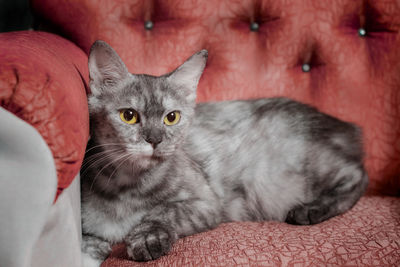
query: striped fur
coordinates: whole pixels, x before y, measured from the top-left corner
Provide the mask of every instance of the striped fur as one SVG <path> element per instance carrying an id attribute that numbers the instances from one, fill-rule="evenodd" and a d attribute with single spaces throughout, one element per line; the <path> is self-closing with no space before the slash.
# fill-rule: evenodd
<path id="1" fill-rule="evenodd" d="M 201 51 L 190 58 L 176 70 L 160 77 L 130 74 L 116 53 L 105 42 L 95 42 L 89 60 L 92 93 L 89 99 L 91 122 L 91 138 L 82 170 L 82 203 L 83 253 L 95 262 L 100 262 L 109 254 L 112 243 L 123 242 L 127 243 L 128 254 L 133 260 L 144 261 L 156 259 L 168 252 L 172 245 L 178 238 L 214 228 L 221 222 L 250 220 L 255 221 L 274 220 L 297 224 L 314 224 L 344 212 L 351 208 L 364 192 L 368 182 L 368 178 L 363 166 L 363 155 L 360 129 L 356 126 L 324 114 L 309 106 L 284 98 L 279 98 L 195 104 L 196 88 L 206 62 L 207 52 Z M 139 113 L 140 122 L 130 125 L 120 121 L 119 110 L 131 107 Z M 179 111 L 182 117 L 176 125 L 168 126 L 163 123 L 163 118 L 172 111 Z M 149 134 L 162 141 L 156 145 L 145 140 Z"/>

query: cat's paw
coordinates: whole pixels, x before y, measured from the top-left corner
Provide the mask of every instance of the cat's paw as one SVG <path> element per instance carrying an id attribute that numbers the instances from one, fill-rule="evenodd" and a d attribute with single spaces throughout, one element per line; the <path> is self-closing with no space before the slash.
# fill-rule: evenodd
<path id="1" fill-rule="evenodd" d="M 82 267 L 100 267 L 103 261 L 99 259 L 94 258 L 90 255 L 86 253 L 82 253 Z"/>
<path id="2" fill-rule="evenodd" d="M 97 237 L 83 234 L 82 239 L 82 267 L 99 267 L 101 264 L 111 251 L 111 247 L 110 243 L 102 239 Z"/>
<path id="3" fill-rule="evenodd" d="M 169 252 L 171 248 L 173 243 L 177 240 L 177 234 L 169 227 L 160 223 L 156 222 L 147 222 L 138 226 L 129 234 L 125 240 L 127 246 L 127 250 L 128 254 L 133 260 L 138 261 L 148 261 L 157 259 L 162 256 Z"/>
<path id="4" fill-rule="evenodd" d="M 301 225 L 309 225 L 319 223 L 331 217 L 329 214 L 329 208 L 326 206 L 308 205 L 302 205 L 304 206 L 299 206 L 294 208 L 288 212 L 285 222 L 290 224 Z"/>

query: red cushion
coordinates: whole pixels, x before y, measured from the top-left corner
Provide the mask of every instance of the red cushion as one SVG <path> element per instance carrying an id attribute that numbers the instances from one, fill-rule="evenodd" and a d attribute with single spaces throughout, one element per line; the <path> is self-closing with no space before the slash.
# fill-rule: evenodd
<path id="1" fill-rule="evenodd" d="M 88 136 L 88 111 L 85 90 L 85 80 L 88 76 L 87 65 L 87 57 L 80 49 L 70 42 L 60 37 L 51 34 L 39 32 L 12 32 L 0 34 L 0 105 L 35 127 L 47 143 L 54 156 L 58 178 L 58 185 L 57 196 L 70 184 L 79 171 L 83 157 Z"/>
<path id="2" fill-rule="evenodd" d="M 274 0 L 212 1 L 197 0 L 191 1 L 176 0 L 158 1 L 136 0 L 105 0 L 100 3 L 90 0 L 33 0 L 32 5 L 36 13 L 87 52 L 95 39 L 102 39 L 110 43 L 122 57 L 131 72 L 161 74 L 171 70 L 196 51 L 205 48 L 209 50 L 209 62 L 199 85 L 198 100 L 202 101 L 277 96 L 288 96 L 314 105 L 326 112 L 345 120 L 355 122 L 363 127 L 365 135 L 366 165 L 371 179 L 370 190 L 394 194 L 400 194 L 400 44 L 400 6 L 397 0 L 367 1 L 346 0 L 342 1 L 299 0 L 279 1 Z M 153 28 L 147 31 L 143 25 L 146 20 L 153 21 Z M 258 22 L 258 31 L 250 31 L 250 22 Z M 310 72 L 302 72 L 303 63 L 310 64 Z M 358 34 L 361 27 L 366 31 L 365 37 Z"/>
<path id="3" fill-rule="evenodd" d="M 124 246 L 116 246 L 108 259 L 103 263 L 101 267 L 168 266 L 398 266 L 400 262 L 400 202 L 398 198 L 388 197 L 368 196 L 361 199 L 351 211 L 314 226 L 296 226 L 274 222 L 243 222 L 223 224 L 214 230 L 198 234 L 178 240 L 169 254 L 157 260 L 145 264 L 129 261 Z"/>

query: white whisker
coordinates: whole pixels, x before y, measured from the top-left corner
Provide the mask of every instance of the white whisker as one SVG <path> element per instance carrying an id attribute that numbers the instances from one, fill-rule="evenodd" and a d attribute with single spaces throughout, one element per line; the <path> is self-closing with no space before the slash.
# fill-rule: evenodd
<path id="1" fill-rule="evenodd" d="M 85 158 L 84 160 L 84 164 L 82 165 L 81 169 L 85 168 L 85 166 L 91 162 L 95 161 L 97 158 L 105 156 L 112 153 L 117 152 L 124 151 L 121 149 L 115 149 L 113 150 L 108 150 L 96 153 L 90 156 Z"/>
<path id="2" fill-rule="evenodd" d="M 107 146 L 123 146 L 126 144 L 122 143 L 105 143 L 107 144 L 102 144 L 94 146 L 86 150 L 85 153 L 86 153 L 96 148 Z"/>
<path id="3" fill-rule="evenodd" d="M 108 186 L 109 182 L 114 174 L 122 164 L 128 160 L 131 156 L 130 154 L 125 154 L 124 158 L 125 157 L 127 158 L 123 159 L 121 163 L 116 166 L 114 170 L 109 177 L 107 181 L 106 186 Z"/>
<path id="4" fill-rule="evenodd" d="M 91 191 L 94 184 L 97 178 L 102 172 L 105 169 L 109 166 L 115 163 L 116 162 L 117 162 L 123 158 L 126 157 L 126 154 L 122 155 L 123 156 L 116 158 L 118 159 L 113 160 L 100 169 L 100 170 L 93 179 L 92 183 L 89 189 L 89 191 Z"/>
<path id="5" fill-rule="evenodd" d="M 99 163 L 106 162 L 114 157 L 115 157 L 122 153 L 120 151 L 116 151 L 104 156 L 104 157 L 97 158 L 93 161 L 90 163 L 85 164 L 86 166 L 80 170 L 84 170 L 81 175 L 84 176 L 86 173 L 88 171 Z M 90 165 L 87 165 L 88 164 Z"/>

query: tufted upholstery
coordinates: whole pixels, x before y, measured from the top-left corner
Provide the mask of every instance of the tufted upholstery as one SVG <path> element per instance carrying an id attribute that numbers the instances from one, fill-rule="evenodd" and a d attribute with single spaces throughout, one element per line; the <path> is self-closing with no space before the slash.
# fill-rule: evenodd
<path id="1" fill-rule="evenodd" d="M 282 95 L 315 105 L 322 110 L 345 120 L 355 122 L 363 127 L 365 136 L 366 164 L 371 180 L 370 191 L 398 194 L 400 187 L 400 2 L 395 0 L 344 0 L 332 1 L 306 0 L 264 1 L 252 0 L 191 1 L 175 0 L 100 0 L 32 0 L 34 12 L 48 25 L 77 44 L 87 53 L 94 40 L 102 39 L 110 43 L 122 57 L 131 72 L 140 73 L 160 74 L 170 71 L 196 51 L 205 48 L 209 50 L 208 64 L 199 86 L 198 101 L 265 97 Z"/>

